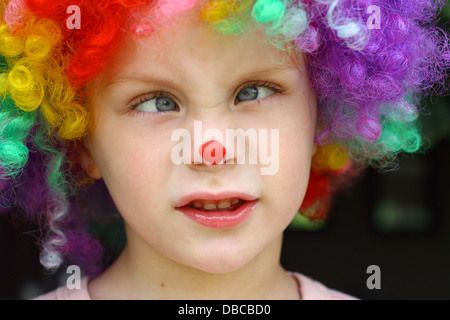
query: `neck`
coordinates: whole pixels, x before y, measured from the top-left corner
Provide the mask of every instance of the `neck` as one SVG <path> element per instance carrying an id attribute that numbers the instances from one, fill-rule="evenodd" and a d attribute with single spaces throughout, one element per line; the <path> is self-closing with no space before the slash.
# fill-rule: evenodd
<path id="1" fill-rule="evenodd" d="M 89 285 L 90 296 L 94 299 L 190 299 L 199 300 L 206 299 L 210 300 L 221 299 L 298 299 L 298 288 L 295 280 L 286 273 L 279 263 L 282 239 L 281 235 L 276 239 L 253 259 L 243 266 L 230 272 L 222 273 L 210 273 L 184 265 L 163 256 L 148 246 L 141 247 L 128 243 L 121 255 L 111 267 L 99 277 L 91 281 Z"/>

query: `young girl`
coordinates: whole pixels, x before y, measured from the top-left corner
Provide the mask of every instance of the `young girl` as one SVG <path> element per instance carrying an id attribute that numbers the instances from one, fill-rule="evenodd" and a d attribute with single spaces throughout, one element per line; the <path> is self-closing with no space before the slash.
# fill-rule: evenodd
<path id="1" fill-rule="evenodd" d="M 444 1 L 286 0 L 105 0 L 93 1 L 3 0 L 0 31 L 1 77 L 1 137 L 0 154 L 1 210 L 19 220 L 33 221 L 40 227 L 41 264 L 50 271 L 62 266 L 77 265 L 86 273 L 79 290 L 63 286 L 39 299 L 353 299 L 299 273 L 285 271 L 279 262 L 283 232 L 298 211 L 311 219 L 325 219 L 335 192 L 349 185 L 366 166 L 382 168 L 395 164 L 399 152 L 417 152 L 423 146 L 417 119 L 420 100 L 432 90 L 441 93 L 449 63 L 448 36 L 433 24 Z M 101 206 L 94 214 L 79 201 L 81 191 L 87 192 L 102 180 L 121 217 L 114 220 Z M 123 226 L 127 239 L 115 258 L 98 228 L 115 238 L 118 224 Z M 263 174 L 268 162 L 262 161 L 264 152 L 278 163 L 273 171 Z"/>

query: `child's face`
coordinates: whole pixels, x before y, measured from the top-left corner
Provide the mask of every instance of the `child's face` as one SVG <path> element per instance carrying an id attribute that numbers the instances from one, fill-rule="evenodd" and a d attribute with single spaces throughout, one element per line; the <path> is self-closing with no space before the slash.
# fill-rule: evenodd
<path id="1" fill-rule="evenodd" d="M 209 272 L 229 272 L 237 269 L 268 250 L 278 250 L 283 231 L 294 217 L 302 202 L 308 182 L 311 158 L 315 149 L 313 143 L 316 118 L 316 97 L 310 87 L 306 68 L 299 68 L 287 54 L 262 41 L 264 35 L 262 31 L 253 31 L 243 36 L 218 37 L 204 22 L 180 22 L 181 26 L 171 26 L 160 36 L 142 39 L 135 50 L 125 46 L 120 49 L 112 62 L 98 79 L 92 83 L 91 107 L 95 118 L 95 128 L 84 141 L 95 166 L 89 173 L 96 178 L 102 177 L 126 224 L 128 248 L 141 253 L 151 253 L 157 257 Z M 177 142 L 171 141 L 172 131 L 185 127 L 194 138 L 194 120 L 201 120 L 203 131 L 212 128 L 219 129 L 225 138 L 225 129 L 267 129 L 267 140 L 270 146 L 270 131 L 279 129 L 279 170 L 273 175 L 261 175 L 261 168 L 268 165 L 258 164 L 223 164 L 210 166 L 199 164 L 174 164 L 170 154 Z M 198 191 L 209 191 L 213 193 L 231 190 L 248 193 L 258 198 L 256 208 L 245 221 L 233 227 L 213 228 L 205 226 L 189 218 L 174 207 L 183 195 Z M 143 95 L 151 100 L 153 92 L 163 92 L 171 97 L 162 100 L 171 108 L 166 114 L 148 110 L 157 100 L 140 105 L 140 114 L 125 113 L 129 105 Z M 261 99 L 245 101 L 242 88 L 245 84 L 257 81 Z M 280 94 L 262 86 L 266 82 L 272 83 L 284 91 Z"/>

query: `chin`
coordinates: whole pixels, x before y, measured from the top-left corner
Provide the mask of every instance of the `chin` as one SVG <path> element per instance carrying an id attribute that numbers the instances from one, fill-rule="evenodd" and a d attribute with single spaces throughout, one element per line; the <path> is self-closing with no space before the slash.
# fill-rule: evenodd
<path id="1" fill-rule="evenodd" d="M 251 261 L 252 257 L 251 258 L 248 254 L 244 254 L 240 252 L 232 254 L 218 251 L 211 255 L 202 255 L 199 260 L 195 261 L 192 267 L 205 272 L 217 274 L 223 274 L 232 272 L 237 270 L 241 268 Z"/>

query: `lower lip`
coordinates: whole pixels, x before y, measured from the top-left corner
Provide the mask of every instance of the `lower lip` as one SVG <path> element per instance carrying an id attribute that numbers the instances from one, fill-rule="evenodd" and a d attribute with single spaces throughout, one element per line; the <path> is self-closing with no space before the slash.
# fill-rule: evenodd
<path id="1" fill-rule="evenodd" d="M 240 207 L 233 211 L 210 211 L 208 212 L 199 210 L 186 206 L 176 209 L 196 222 L 204 226 L 211 228 L 229 228 L 234 227 L 244 222 L 250 215 L 253 212 L 258 200 L 254 200 L 252 201 L 245 201 Z"/>

